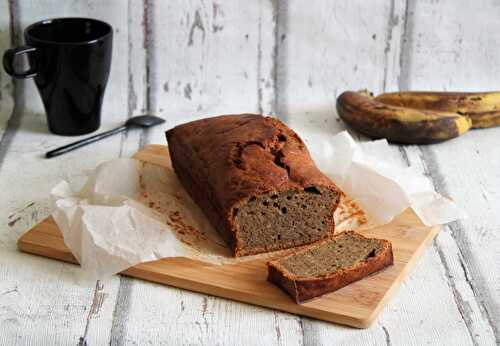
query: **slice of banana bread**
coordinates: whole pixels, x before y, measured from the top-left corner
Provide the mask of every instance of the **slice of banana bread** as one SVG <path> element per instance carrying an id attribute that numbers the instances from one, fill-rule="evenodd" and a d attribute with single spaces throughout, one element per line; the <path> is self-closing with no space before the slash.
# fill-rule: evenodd
<path id="1" fill-rule="evenodd" d="M 285 290 L 298 304 L 310 299 L 339 289 L 351 283 L 393 264 L 392 244 L 386 240 L 365 237 L 352 231 L 349 231 L 308 246 L 294 253 L 268 263 L 268 280 Z"/>
<path id="2" fill-rule="evenodd" d="M 332 235 L 334 231 L 334 212 L 338 204 L 341 193 L 334 183 L 319 171 L 312 160 L 305 145 L 298 135 L 277 119 L 254 114 L 222 116 L 204 119 L 177 126 L 166 133 L 173 167 L 183 186 L 234 251 L 235 256 L 243 256 L 293 247 L 308 244 Z"/>

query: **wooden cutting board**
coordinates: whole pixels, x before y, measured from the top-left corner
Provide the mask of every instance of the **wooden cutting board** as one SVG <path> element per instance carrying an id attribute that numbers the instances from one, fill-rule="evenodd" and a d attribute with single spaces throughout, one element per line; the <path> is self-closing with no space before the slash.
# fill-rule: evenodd
<path id="1" fill-rule="evenodd" d="M 125 275 L 159 283 L 275 309 L 359 328 L 367 328 L 375 319 L 390 297 L 395 293 L 401 282 L 413 267 L 423 251 L 439 231 L 441 226 L 428 227 L 423 225 L 411 210 L 407 210 L 388 225 L 361 232 L 365 235 L 387 239 L 392 241 L 395 259 L 394 265 L 380 272 L 332 293 L 300 305 L 296 304 L 281 290 L 266 280 L 267 270 L 264 260 L 256 260 L 238 264 L 218 266 L 184 258 L 173 258 L 140 264 L 121 273 Z M 18 246 L 21 251 L 72 263 L 78 263 L 65 245 L 61 233 L 50 216 L 23 235 L 18 242 Z M 136 159 L 171 168 L 166 146 L 159 145 L 149 145 L 136 154 Z"/>

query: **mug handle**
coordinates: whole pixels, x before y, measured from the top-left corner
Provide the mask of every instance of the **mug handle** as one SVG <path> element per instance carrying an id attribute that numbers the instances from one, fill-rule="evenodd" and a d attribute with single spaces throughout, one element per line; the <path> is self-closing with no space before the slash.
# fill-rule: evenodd
<path id="1" fill-rule="evenodd" d="M 37 75 L 37 70 L 36 55 L 35 53 L 37 48 L 29 46 L 22 46 L 7 50 L 4 54 L 3 59 L 3 66 L 6 72 L 13 77 L 18 78 L 29 78 L 33 77 Z M 30 59 L 33 64 L 27 71 L 17 72 L 14 67 L 14 61 L 17 56 L 22 54 L 31 54 L 34 59 Z"/>

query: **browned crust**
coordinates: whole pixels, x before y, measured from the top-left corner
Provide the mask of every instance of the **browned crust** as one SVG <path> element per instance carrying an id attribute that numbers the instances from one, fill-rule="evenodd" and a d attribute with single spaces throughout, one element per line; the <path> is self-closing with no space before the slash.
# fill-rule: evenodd
<path id="1" fill-rule="evenodd" d="M 243 114 L 220 116 L 193 121 L 176 127 L 166 132 L 173 167 L 181 183 L 234 252 L 235 256 L 242 256 L 265 252 L 265 248 L 244 249 L 239 239 L 238 228 L 235 222 L 236 209 L 249 198 L 274 191 L 280 191 L 317 186 L 333 190 L 340 196 L 341 192 L 331 180 L 321 173 L 314 163 L 304 143 L 296 133 L 277 119 L 256 114 Z M 332 202 L 332 210 L 336 210 L 340 198 Z M 308 244 L 305 239 L 303 244 L 289 244 L 295 246 Z M 324 236 L 331 236 L 333 230 Z"/>
<path id="2" fill-rule="evenodd" d="M 392 245 L 389 241 L 382 239 L 377 239 L 383 243 L 383 248 L 379 254 L 348 268 L 339 270 L 331 274 L 324 276 L 312 278 L 306 278 L 294 275 L 288 272 L 279 262 L 285 259 L 326 243 L 332 239 L 327 239 L 305 247 L 300 250 L 276 260 L 268 262 L 268 280 L 281 288 L 289 294 L 298 304 L 308 300 L 337 290 L 393 264 L 393 256 Z M 365 238 L 360 234 L 350 231 L 358 237 Z"/>

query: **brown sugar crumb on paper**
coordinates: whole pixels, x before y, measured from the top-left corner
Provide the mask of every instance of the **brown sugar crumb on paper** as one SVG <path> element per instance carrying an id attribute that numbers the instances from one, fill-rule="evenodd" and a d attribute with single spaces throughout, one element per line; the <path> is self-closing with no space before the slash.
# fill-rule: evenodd
<path id="1" fill-rule="evenodd" d="M 172 170 L 167 168 L 145 163 L 141 175 L 141 190 L 138 196 L 139 202 L 153 211 L 158 220 L 166 224 L 180 242 L 188 246 L 191 257 L 196 259 L 205 260 L 216 263 L 227 262 L 227 259 L 232 259 L 231 252 L 217 232 L 213 228 L 202 212 L 185 191 Z"/>
<path id="2" fill-rule="evenodd" d="M 368 217 L 366 213 L 359 204 L 347 196 L 344 195 L 335 213 L 335 217 L 336 229 L 339 231 L 354 230 L 358 229 L 364 225 L 366 229 L 369 225 Z"/>
<path id="3" fill-rule="evenodd" d="M 193 246 L 193 244 L 185 240 L 181 239 L 180 241 L 189 246 Z"/>

